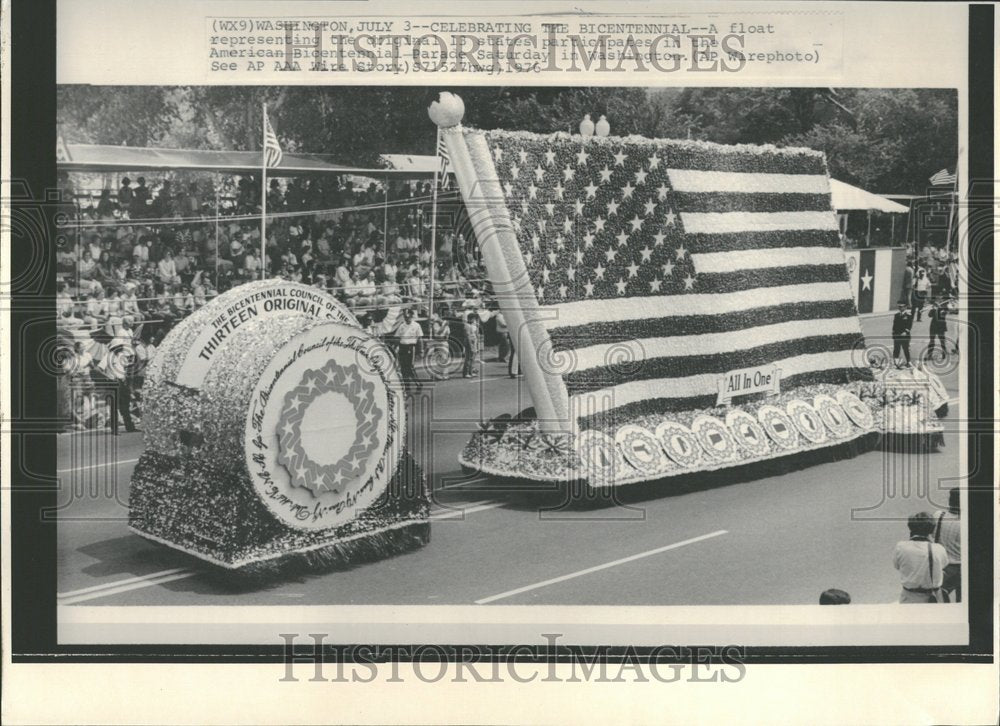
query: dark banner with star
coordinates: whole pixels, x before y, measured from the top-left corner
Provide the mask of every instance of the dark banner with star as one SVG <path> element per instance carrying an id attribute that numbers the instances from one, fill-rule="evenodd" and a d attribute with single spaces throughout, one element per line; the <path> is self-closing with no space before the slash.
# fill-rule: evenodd
<path id="1" fill-rule="evenodd" d="M 874 298 L 876 254 L 874 250 L 861 250 L 859 255 L 857 304 L 859 313 L 872 313 L 874 308 Z"/>
<path id="2" fill-rule="evenodd" d="M 500 237 L 507 259 L 517 256 L 527 274 L 524 306 L 545 322 L 530 331 L 532 345 L 549 359 L 536 375 L 545 377 L 545 390 L 558 386 L 579 418 L 613 410 L 672 411 L 682 402 L 709 400 L 718 390 L 718 377 L 731 370 L 775 364 L 785 380 L 845 383 L 858 378 L 851 352 L 864 343 L 831 200 L 825 159 L 819 151 L 643 139 L 465 130 L 466 134 L 483 135 L 486 145 L 469 144 L 477 174 L 487 186 L 492 171 L 502 193 L 502 210 L 515 234 Z"/>

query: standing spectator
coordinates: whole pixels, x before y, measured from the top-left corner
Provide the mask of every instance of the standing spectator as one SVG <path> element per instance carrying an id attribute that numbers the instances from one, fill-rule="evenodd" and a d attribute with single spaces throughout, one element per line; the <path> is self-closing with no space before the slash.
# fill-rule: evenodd
<path id="1" fill-rule="evenodd" d="M 134 195 L 131 186 L 131 180 L 127 177 L 122 177 L 118 193 L 118 204 L 121 210 L 125 212 L 130 212 L 132 205 Z"/>
<path id="2" fill-rule="evenodd" d="M 913 262 L 908 260 L 907 265 L 904 271 L 903 276 L 901 298 L 899 299 L 909 305 L 912 301 L 913 285 L 915 276 Z"/>
<path id="3" fill-rule="evenodd" d="M 436 380 L 447 380 L 449 376 L 449 370 L 451 359 L 449 342 L 450 328 L 447 322 L 438 314 L 433 314 L 430 324 L 430 339 L 431 353 L 428 357 L 433 361 L 434 367 L 440 366 L 440 370 L 431 370 Z"/>
<path id="4" fill-rule="evenodd" d="M 148 216 L 147 204 L 149 204 L 151 199 L 150 191 L 146 184 L 144 177 L 138 177 L 137 181 L 138 185 L 133 191 L 132 202 L 130 209 L 130 217 L 133 219 L 139 219 Z"/>
<path id="5" fill-rule="evenodd" d="M 935 349 L 936 341 L 940 341 L 942 353 L 946 358 L 947 354 L 946 337 L 947 329 L 947 318 L 948 312 L 947 305 L 944 299 L 940 298 L 935 298 L 932 303 L 932 306 L 929 312 L 930 324 L 930 340 L 928 348 L 928 357 L 932 357 Z M 954 347 L 953 352 L 958 353 L 957 343 Z"/>
<path id="6" fill-rule="evenodd" d="M 913 307 L 912 314 L 917 322 L 922 321 L 922 312 L 930 287 L 930 281 L 924 268 L 920 268 L 917 273 L 914 283 L 913 296 Z"/>
<path id="7" fill-rule="evenodd" d="M 909 367 L 911 362 L 910 353 L 910 339 L 912 324 L 912 318 L 908 310 L 905 302 L 900 301 L 898 305 L 898 311 L 894 317 L 893 321 L 892 332 L 894 344 L 893 351 L 893 362 L 899 367 L 904 367 L 899 365 L 898 360 L 901 352 L 905 359 L 905 367 Z"/>
<path id="8" fill-rule="evenodd" d="M 412 309 L 406 309 L 404 313 L 402 322 L 397 326 L 396 333 L 399 341 L 398 352 L 398 358 L 400 362 L 401 371 L 404 381 L 414 381 L 420 387 L 414 365 L 414 358 L 423 335 L 422 327 L 414 320 L 414 313 Z"/>
<path id="9" fill-rule="evenodd" d="M 958 488 L 951 488 L 949 492 L 949 503 L 947 511 L 943 510 L 936 512 L 936 521 L 933 540 L 943 546 L 948 556 L 948 563 L 944 568 L 944 575 L 942 585 L 942 589 L 951 602 L 961 602 L 961 538 L 960 509 L 960 492 Z"/>
<path id="10" fill-rule="evenodd" d="M 110 410 L 113 435 L 119 435 L 119 415 L 125 424 L 126 432 L 130 433 L 137 431 L 131 416 L 131 391 L 129 378 L 134 355 L 130 345 L 119 345 L 110 348 L 105 359 L 104 373 L 112 384 L 111 393 L 114 399 Z"/>
<path id="11" fill-rule="evenodd" d="M 477 357 L 480 341 L 478 316 L 473 312 L 468 312 L 465 317 L 464 330 L 465 344 L 463 368 L 463 378 L 472 378 L 478 371 L 475 367 L 475 362 Z"/>
<path id="12" fill-rule="evenodd" d="M 944 568 L 949 564 L 949 558 L 944 546 L 931 542 L 930 537 L 935 528 L 934 520 L 928 512 L 920 512 L 908 518 L 909 539 L 897 543 L 894 554 L 894 566 L 900 573 L 902 589 L 899 602 L 909 604 L 938 602 L 944 575 Z"/>
<path id="13" fill-rule="evenodd" d="M 510 339 L 508 326 L 502 311 L 497 310 L 494 318 L 498 343 L 498 353 L 497 360 L 500 362 L 507 362 L 510 346 Z"/>

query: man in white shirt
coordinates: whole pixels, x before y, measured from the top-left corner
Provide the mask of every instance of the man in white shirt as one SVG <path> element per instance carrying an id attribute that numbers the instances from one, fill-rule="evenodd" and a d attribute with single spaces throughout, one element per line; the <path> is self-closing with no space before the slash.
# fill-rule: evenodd
<path id="1" fill-rule="evenodd" d="M 942 589 L 948 596 L 951 602 L 961 602 L 961 552 L 960 493 L 958 488 L 952 488 L 949 493 L 949 506 L 947 511 L 941 510 L 935 513 L 933 540 L 945 548 L 948 556 L 948 563 L 944 570 Z"/>
<path id="2" fill-rule="evenodd" d="M 910 539 L 897 543 L 894 554 L 894 565 L 900 574 L 902 588 L 899 603 L 938 603 L 944 576 L 944 569 L 948 564 L 948 554 L 943 546 L 931 541 L 930 536 L 934 532 L 935 522 L 928 512 L 920 512 L 909 517 L 908 524 Z"/>
<path id="3" fill-rule="evenodd" d="M 420 387 L 414 365 L 414 357 L 418 346 L 423 336 L 423 331 L 420 325 L 414 319 L 414 313 L 412 309 L 407 309 L 403 315 L 403 319 L 397 328 L 396 333 L 399 340 L 398 357 L 402 374 L 404 381 L 414 381 Z"/>

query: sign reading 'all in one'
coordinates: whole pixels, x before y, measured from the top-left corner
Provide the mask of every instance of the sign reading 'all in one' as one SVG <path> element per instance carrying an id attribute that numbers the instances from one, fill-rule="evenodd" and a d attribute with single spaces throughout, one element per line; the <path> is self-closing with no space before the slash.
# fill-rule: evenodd
<path id="1" fill-rule="evenodd" d="M 718 395 L 716 405 L 728 405 L 734 397 L 758 393 L 776 394 L 780 392 L 781 369 L 773 365 L 767 365 L 727 372 L 718 379 Z"/>

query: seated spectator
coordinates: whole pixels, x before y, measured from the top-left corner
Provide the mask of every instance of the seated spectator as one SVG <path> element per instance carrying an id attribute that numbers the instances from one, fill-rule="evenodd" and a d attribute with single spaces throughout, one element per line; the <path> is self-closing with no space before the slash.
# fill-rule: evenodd
<path id="1" fill-rule="evenodd" d="M 248 250 L 244 256 L 243 261 L 243 276 L 251 280 L 258 278 L 261 264 L 260 260 L 256 255 L 253 250 Z"/>
<path id="2" fill-rule="evenodd" d="M 98 218 L 103 219 L 110 219 L 114 218 L 115 214 L 118 210 L 118 206 L 111 198 L 110 193 L 110 189 L 102 189 L 96 211 Z"/>
<path id="3" fill-rule="evenodd" d="M 175 285 L 180 283 L 180 279 L 170 250 L 166 250 L 163 256 L 157 264 L 158 276 L 161 282 L 167 285 Z"/>
<path id="4" fill-rule="evenodd" d="M 62 315 L 66 311 L 72 312 L 74 306 L 74 302 L 68 291 L 68 285 L 64 282 L 61 281 L 57 283 L 56 309 L 58 314 Z"/>
<path id="5" fill-rule="evenodd" d="M 133 260 L 143 264 L 147 263 L 150 258 L 149 241 L 147 236 L 140 236 L 137 244 L 133 247 L 132 254 Z"/>

